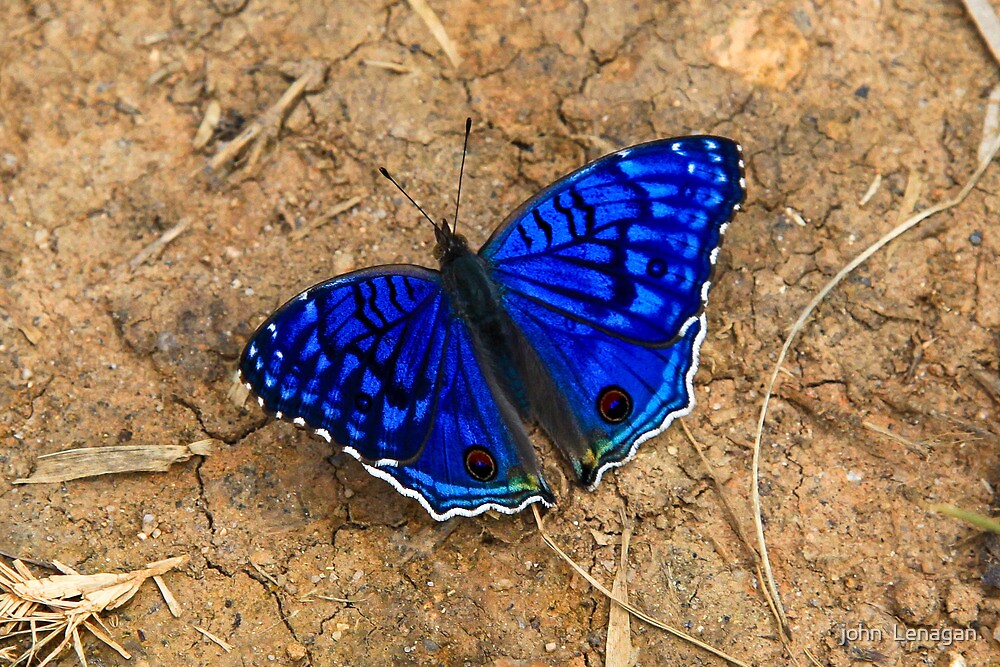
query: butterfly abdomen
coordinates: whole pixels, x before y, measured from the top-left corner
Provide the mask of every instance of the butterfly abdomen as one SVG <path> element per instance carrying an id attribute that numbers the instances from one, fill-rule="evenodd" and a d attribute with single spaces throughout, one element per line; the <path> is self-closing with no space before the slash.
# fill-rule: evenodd
<path id="1" fill-rule="evenodd" d="M 477 355 L 494 392 L 502 392 L 502 397 L 517 409 L 522 420 L 535 419 L 558 447 L 566 453 L 580 479 L 588 483 L 592 480 L 596 465 L 577 422 L 551 374 L 504 308 L 501 289 L 491 276 L 489 264 L 481 257 L 466 250 L 445 259 L 441 266 L 443 287 L 448 294 L 455 314 L 464 321 L 474 342 Z M 509 424 L 510 429 L 522 429 L 521 424 Z"/>
<path id="2" fill-rule="evenodd" d="M 505 396 L 523 415 L 527 415 L 527 396 L 520 378 L 511 329 L 513 325 L 501 307 L 499 290 L 489 275 L 484 260 L 467 250 L 463 253 L 457 254 L 444 260 L 441 267 L 443 288 L 449 296 L 453 313 L 464 322 L 475 344 L 477 355 Z"/>

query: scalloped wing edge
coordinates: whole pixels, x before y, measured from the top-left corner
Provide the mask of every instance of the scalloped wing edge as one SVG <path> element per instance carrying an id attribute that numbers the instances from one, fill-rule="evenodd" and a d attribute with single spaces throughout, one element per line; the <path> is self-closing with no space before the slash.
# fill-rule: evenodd
<path id="1" fill-rule="evenodd" d="M 706 336 L 707 330 L 707 322 L 703 312 L 699 317 L 690 319 L 685 325 L 685 330 L 695 322 L 700 322 L 701 328 L 692 346 L 692 364 L 685 377 L 685 383 L 689 401 L 682 407 L 667 414 L 659 426 L 636 437 L 631 446 L 627 455 L 618 461 L 610 461 L 604 464 L 598 469 L 594 482 L 586 488 L 590 491 L 595 491 L 605 472 L 624 465 L 635 457 L 639 448 L 643 443 L 665 431 L 675 419 L 686 416 L 691 413 L 696 405 L 693 380 L 699 366 L 700 347 Z"/>
<path id="2" fill-rule="evenodd" d="M 280 410 L 270 414 L 276 419 L 296 426 L 303 430 L 311 432 L 329 443 L 340 447 L 342 451 L 358 461 L 370 475 L 387 482 L 402 496 L 417 500 L 423 508 L 435 521 L 445 521 L 456 516 L 473 517 L 492 510 L 511 515 L 521 512 L 529 505 L 537 502 L 548 508 L 554 507 L 554 504 L 549 502 L 541 495 L 530 496 L 513 508 L 493 503 L 487 503 L 471 509 L 455 507 L 442 513 L 437 512 L 426 497 L 417 490 L 405 486 L 383 468 L 399 466 L 399 462 L 393 459 L 380 459 L 374 462 L 367 462 L 354 447 L 336 444 L 328 430 L 321 428 L 310 428 L 300 416 L 289 420 Z M 267 411 L 263 398 L 254 394 L 252 385 L 244 379 L 241 372 L 237 371 L 238 381 L 255 396 L 260 407 Z"/>
<path id="3" fill-rule="evenodd" d="M 667 414 L 660 425 L 637 436 L 630 447 L 627 455 L 620 460 L 607 462 L 598 469 L 594 482 L 586 488 L 590 491 L 595 491 L 605 472 L 625 465 L 635 457 L 641 444 L 663 433 L 676 419 L 689 415 L 696 406 L 694 379 L 699 367 L 700 350 L 707 333 L 707 319 L 705 314 L 717 260 L 725 233 L 735 216 L 742 208 L 746 195 L 746 178 L 742 144 L 735 142 L 739 157 L 738 164 L 740 171 L 739 185 L 744 197 L 734 205 L 729 217 L 720 227 L 719 242 L 711 252 L 709 257 L 711 268 L 709 278 L 701 288 L 701 307 L 697 315 L 691 317 L 682 325 L 677 338 L 683 337 L 695 322 L 700 322 L 700 330 L 692 346 L 692 363 L 685 377 L 685 383 L 688 399 L 686 405 Z M 631 148 L 627 148 L 617 152 L 624 158 Z"/>

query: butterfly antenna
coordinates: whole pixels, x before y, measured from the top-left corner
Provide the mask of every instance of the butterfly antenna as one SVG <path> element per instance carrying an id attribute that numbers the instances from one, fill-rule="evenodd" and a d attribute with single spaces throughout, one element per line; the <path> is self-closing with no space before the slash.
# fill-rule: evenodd
<path id="1" fill-rule="evenodd" d="M 397 188 L 419 211 L 432 225 L 436 231 L 440 231 L 440 228 L 424 210 L 402 187 L 389 173 L 385 167 L 379 167 L 379 172 Z"/>
<path id="2" fill-rule="evenodd" d="M 457 228 L 457 224 L 464 172 L 464 166 L 466 158 L 469 138 L 471 130 L 472 120 L 469 116 L 466 121 L 465 135 L 458 187 L 458 191 L 456 201 L 456 207 L 454 219 L 453 231 Z"/>

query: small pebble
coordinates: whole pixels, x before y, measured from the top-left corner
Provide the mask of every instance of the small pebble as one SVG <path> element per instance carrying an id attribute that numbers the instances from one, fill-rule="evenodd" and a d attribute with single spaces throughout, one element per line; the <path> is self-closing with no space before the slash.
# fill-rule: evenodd
<path id="1" fill-rule="evenodd" d="M 969 239 L 970 244 L 976 247 L 980 246 L 983 240 L 982 232 L 977 230 L 970 234 Z"/>
<path id="2" fill-rule="evenodd" d="M 550 653 L 555 651 L 557 648 L 557 643 L 555 642 L 550 642 L 545 645 L 545 650 Z"/>
<path id="3" fill-rule="evenodd" d="M 501 578 L 494 581 L 491 585 L 495 590 L 503 591 L 512 589 L 514 586 L 514 582 L 510 579 L 505 578 Z"/>
<path id="4" fill-rule="evenodd" d="M 295 662 L 303 660 L 307 657 L 307 652 L 305 647 L 301 644 L 294 642 L 286 645 L 286 653 L 289 658 L 290 659 Z"/>

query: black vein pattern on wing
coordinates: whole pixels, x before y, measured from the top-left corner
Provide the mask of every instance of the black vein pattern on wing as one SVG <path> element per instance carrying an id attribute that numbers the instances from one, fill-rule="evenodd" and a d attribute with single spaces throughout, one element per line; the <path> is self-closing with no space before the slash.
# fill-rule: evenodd
<path id="1" fill-rule="evenodd" d="M 346 319 L 331 329 L 319 333 L 329 358 L 336 358 L 338 370 L 343 367 L 345 357 L 349 354 L 358 359 L 358 366 L 350 372 L 341 385 L 341 403 L 348 413 L 355 405 L 356 398 L 362 393 L 362 383 L 366 370 L 372 372 L 380 380 L 379 385 L 382 401 L 375 396 L 370 397 L 373 411 L 365 415 L 365 422 L 379 424 L 384 428 L 385 406 L 406 407 L 407 421 L 416 413 L 416 402 L 409 400 L 412 387 L 401 386 L 393 371 L 399 361 L 404 345 L 412 338 L 417 315 L 437 300 L 437 307 L 429 319 L 436 321 L 442 317 L 443 295 L 439 292 L 429 294 L 407 312 L 399 302 L 394 280 L 395 276 L 389 276 L 386 283 L 389 287 L 389 300 L 398 309 L 398 316 L 392 318 L 382 311 L 376 301 L 376 289 L 369 283 L 360 282 L 349 285 L 350 291 L 328 309 L 333 310 L 342 305 L 345 300 L 352 299 L 355 305 L 354 314 L 367 332 L 355 336 L 338 350 L 334 344 L 336 337 L 350 322 Z M 406 465 L 419 458 L 432 434 L 437 413 L 444 358 L 442 353 L 428 394 L 431 398 L 425 433 L 421 434 L 419 445 L 411 456 L 398 460 L 400 465 Z M 387 357 L 382 362 L 377 358 L 381 342 L 397 325 L 402 327 Z M 426 345 L 419 367 L 426 368 L 435 352 L 431 345 Z M 376 464 L 380 459 L 367 456 L 357 449 L 359 443 L 343 442 L 356 450 L 362 462 Z M 411 298 L 415 296 L 408 276 L 400 276 Z M 449 333 L 446 329 L 443 334 L 442 349 L 446 349 Z M 313 427 L 328 427 L 324 425 L 308 424 Z M 366 442 L 365 450 L 370 449 L 370 443 Z"/>
<path id="2" fill-rule="evenodd" d="M 627 250 L 655 254 L 658 250 L 643 243 L 621 244 L 620 239 L 631 224 L 652 220 L 652 203 L 656 202 L 710 216 L 711 209 L 701 206 L 695 210 L 683 191 L 654 197 L 648 191 L 675 185 L 672 176 L 645 175 L 642 179 L 628 179 L 618 165 L 607 165 L 617 173 L 618 178 L 582 188 L 571 186 L 551 199 L 553 208 L 566 217 L 569 240 L 554 245 L 551 225 L 545 220 L 537 206 L 531 209 L 531 218 L 546 237 L 546 245 L 519 255 L 511 264 L 534 258 L 557 258 L 561 262 L 598 272 L 613 282 L 614 303 L 623 305 L 627 311 L 636 297 L 636 284 L 645 278 L 626 269 Z M 535 303 L 608 335 L 631 343 L 664 347 L 671 346 L 683 332 L 683 327 L 667 340 L 653 342 L 633 339 L 611 330 L 585 317 L 511 286 L 506 286 Z M 599 204 L 613 209 L 616 205 L 637 211 L 633 215 L 598 224 L 595 204 L 589 204 L 582 193 L 592 190 L 609 190 L 614 188 L 633 192 L 632 196 L 603 200 Z M 526 271 L 516 273 L 516 279 L 585 304 L 594 299 L 587 291 L 563 287 L 535 279 Z M 719 238 L 713 243 L 690 244 L 684 238 L 684 223 L 674 223 L 667 232 L 675 246 L 693 248 L 703 263 L 718 245 Z M 604 247 L 611 255 L 611 261 L 599 264 L 588 258 L 565 254 L 561 251 L 589 245 Z M 696 270 L 699 259 L 674 257 L 669 269 L 683 263 L 701 284 L 711 279 L 714 268 L 711 264 L 702 270 Z M 655 289 L 659 293 L 678 297 L 678 303 L 690 299 L 690 291 L 659 284 Z M 499 274 L 515 275 L 516 268 L 499 261 L 494 270 Z M 532 235 L 522 227 L 529 218 L 523 217 L 517 224 L 521 239 L 531 239 Z M 684 321 L 698 315 L 704 306 L 698 293 L 695 306 Z M 581 212 L 585 222 L 585 231 L 582 235 L 577 228 L 574 211 Z M 730 220 L 735 211 L 734 206 L 722 223 L 707 223 L 720 228 Z M 653 320 L 629 311 L 630 317 L 641 319 L 652 326 Z M 615 230 L 614 238 L 606 239 L 597 237 L 607 230 Z M 574 206 L 566 206 L 560 198 L 568 193 Z M 699 179 L 706 186 L 722 190 L 706 179 Z"/>

